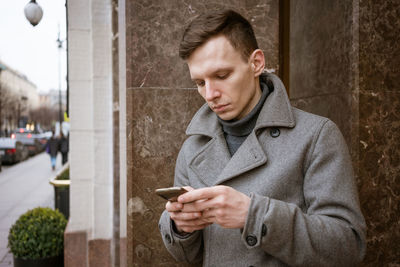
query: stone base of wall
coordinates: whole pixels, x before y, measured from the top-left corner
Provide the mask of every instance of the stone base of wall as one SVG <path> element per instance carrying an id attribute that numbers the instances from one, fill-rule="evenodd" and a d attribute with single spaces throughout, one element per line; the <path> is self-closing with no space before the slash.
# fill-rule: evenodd
<path id="1" fill-rule="evenodd" d="M 121 238 L 120 241 L 120 267 L 127 267 L 127 238 Z"/>
<path id="2" fill-rule="evenodd" d="M 111 248 L 111 240 L 103 239 L 88 240 L 86 231 L 69 231 L 68 225 L 64 235 L 64 267 L 95 267 L 99 266 L 106 267 L 112 267 Z M 126 267 L 127 259 L 126 238 L 121 238 L 120 243 L 120 267 Z"/>
<path id="3" fill-rule="evenodd" d="M 89 267 L 101 266 L 106 267 L 111 267 L 112 265 L 111 252 L 111 240 L 101 239 L 94 239 L 96 240 L 91 240 L 88 242 L 89 246 Z"/>
<path id="4" fill-rule="evenodd" d="M 88 267 L 88 248 L 87 233 L 84 231 L 69 231 L 69 223 L 64 234 L 64 267 Z"/>

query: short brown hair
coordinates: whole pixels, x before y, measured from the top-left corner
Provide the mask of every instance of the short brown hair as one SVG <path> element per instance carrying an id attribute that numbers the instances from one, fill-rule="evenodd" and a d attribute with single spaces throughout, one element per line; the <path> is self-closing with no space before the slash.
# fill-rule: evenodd
<path id="1" fill-rule="evenodd" d="M 188 26 L 185 30 L 179 48 L 179 56 L 184 60 L 188 59 L 193 52 L 199 47 L 205 43 L 211 38 L 220 34 L 224 35 L 229 41 L 231 45 L 241 53 L 244 60 L 247 61 L 252 52 L 258 48 L 257 41 L 252 27 L 248 20 L 247 20 L 238 13 L 232 10 L 224 10 L 220 11 L 215 11 L 197 16 Z"/>

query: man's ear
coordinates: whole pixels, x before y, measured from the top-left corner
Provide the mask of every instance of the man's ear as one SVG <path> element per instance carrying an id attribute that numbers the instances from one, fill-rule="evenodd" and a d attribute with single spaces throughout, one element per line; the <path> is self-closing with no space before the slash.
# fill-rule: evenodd
<path id="1" fill-rule="evenodd" d="M 254 50 L 250 57 L 250 63 L 255 76 L 256 77 L 258 77 L 264 70 L 265 64 L 265 60 L 264 55 L 261 49 L 258 49 Z"/>

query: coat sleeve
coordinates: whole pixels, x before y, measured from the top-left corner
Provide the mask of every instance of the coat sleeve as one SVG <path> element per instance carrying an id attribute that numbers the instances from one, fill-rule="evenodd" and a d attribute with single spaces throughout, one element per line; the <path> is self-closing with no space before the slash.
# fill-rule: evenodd
<path id="1" fill-rule="evenodd" d="M 316 134 L 305 163 L 303 191 L 307 209 L 306 212 L 293 204 L 254 194 L 251 195 L 251 202 L 247 219 L 241 237 L 246 246 L 250 249 L 261 247 L 264 251 L 291 266 L 355 266 L 363 259 L 366 247 L 365 242 L 365 223 L 364 218 L 360 210 L 357 189 L 355 184 L 351 162 L 347 147 L 343 137 L 335 124 L 329 120 L 324 122 Z"/>
<path id="2" fill-rule="evenodd" d="M 161 216 L 159 223 L 159 227 L 162 238 L 166 248 L 173 257 L 178 261 L 186 262 L 191 263 L 198 263 L 202 261 L 203 248 L 202 235 L 202 231 L 196 231 L 190 234 L 186 235 L 180 235 L 174 231 L 174 227 L 173 222 L 170 218 L 169 214 L 165 209 Z M 184 148 L 182 148 L 178 156 L 176 165 L 175 169 L 175 173 L 174 186 L 190 186 L 188 176 L 186 169 L 186 162 L 184 152 Z"/>

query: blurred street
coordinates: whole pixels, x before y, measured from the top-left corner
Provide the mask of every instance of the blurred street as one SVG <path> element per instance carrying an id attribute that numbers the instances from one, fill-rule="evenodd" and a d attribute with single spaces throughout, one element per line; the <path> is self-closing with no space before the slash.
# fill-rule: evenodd
<path id="1" fill-rule="evenodd" d="M 51 179 L 61 167 L 61 157 L 59 154 L 57 158 L 56 171 L 51 170 L 49 155 L 44 152 L 17 164 L 9 166 L 5 166 L 0 173 L 0 267 L 12 266 L 12 254 L 8 252 L 7 244 L 8 233 L 11 226 L 18 218 L 20 215 L 30 209 L 40 206 L 54 208 L 54 189 L 49 183 L 49 179 Z"/>

